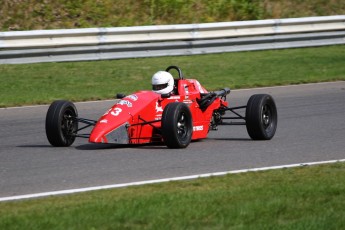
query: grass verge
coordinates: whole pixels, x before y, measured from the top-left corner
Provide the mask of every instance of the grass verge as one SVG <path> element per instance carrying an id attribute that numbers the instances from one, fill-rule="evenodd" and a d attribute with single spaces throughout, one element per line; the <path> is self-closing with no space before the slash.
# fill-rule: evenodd
<path id="1" fill-rule="evenodd" d="M 186 181 L 173 182 L 111 190 L 107 190 L 73 195 L 14 202 L 0 203 L 0 229 L 305 229 L 345 229 L 345 182 L 345 162 L 336 164 L 247 173 Z"/>
<path id="2" fill-rule="evenodd" d="M 181 24 L 228 21 L 299 17 L 329 15 L 341 15 L 345 13 L 345 6 L 342 0 L 232 0 L 215 0 L 211 1 L 205 0 L 134 0 L 121 1 L 107 0 L 100 0 L 96 1 L 92 0 L 32 0 L 1 0 L 0 15 L 0 30 L 22 30 L 68 28 L 109 27 L 141 25 Z"/>
<path id="3" fill-rule="evenodd" d="M 132 59 L 86 62 L 48 63 L 13 65 L 0 65 L 0 107 L 4 107 L 37 104 L 48 104 L 57 99 L 67 99 L 75 101 L 106 99 L 112 98 L 117 92 L 128 93 L 143 89 L 150 89 L 151 76 L 158 70 L 163 70 L 170 65 L 179 65 L 187 78 L 197 78 L 207 89 L 212 90 L 224 87 L 239 88 L 306 83 L 341 80 L 345 80 L 345 45 L 312 48 L 293 49 L 230 53 L 189 56 Z"/>

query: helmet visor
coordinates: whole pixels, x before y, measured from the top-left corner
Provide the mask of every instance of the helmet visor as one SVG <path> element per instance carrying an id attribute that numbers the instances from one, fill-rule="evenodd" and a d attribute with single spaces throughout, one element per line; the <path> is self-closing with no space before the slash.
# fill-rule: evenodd
<path id="1" fill-rule="evenodd" d="M 167 87 L 168 85 L 168 83 L 163 84 L 153 85 L 152 84 L 152 89 L 155 91 L 161 90 Z"/>

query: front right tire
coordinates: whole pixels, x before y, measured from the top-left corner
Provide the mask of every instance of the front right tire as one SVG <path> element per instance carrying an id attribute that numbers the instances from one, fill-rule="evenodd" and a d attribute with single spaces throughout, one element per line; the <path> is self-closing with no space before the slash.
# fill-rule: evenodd
<path id="1" fill-rule="evenodd" d="M 276 106 L 275 102 L 272 96 L 265 94 L 256 94 L 252 95 L 248 101 L 246 109 L 246 125 L 247 131 L 250 137 L 254 140 L 268 140 L 272 139 L 275 134 L 277 126 L 278 118 Z"/>

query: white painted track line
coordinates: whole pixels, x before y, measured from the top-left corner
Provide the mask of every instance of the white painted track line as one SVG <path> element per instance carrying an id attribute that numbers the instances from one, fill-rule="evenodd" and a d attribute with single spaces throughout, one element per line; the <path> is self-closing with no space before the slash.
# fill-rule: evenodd
<path id="1" fill-rule="evenodd" d="M 229 171 L 209 173 L 196 175 L 168 178 L 153 180 L 142 181 L 129 183 L 118 184 L 99 186 L 73 189 L 56 191 L 40 193 L 23 195 L 7 197 L 0 198 L 0 202 L 20 200 L 26 199 L 39 198 L 51 196 L 72 194 L 93 191 L 109 189 L 120 188 L 132 186 L 144 185 L 175 181 L 189 180 L 194 179 L 201 178 L 205 178 L 215 176 L 221 176 L 229 174 L 236 174 L 250 172 L 254 172 L 270 170 L 279 169 L 300 167 L 307 166 L 326 164 L 341 162 L 345 162 L 345 159 L 341 159 L 337 160 L 333 160 L 314 162 L 293 164 L 265 167 L 259 168 L 245 169 Z"/>

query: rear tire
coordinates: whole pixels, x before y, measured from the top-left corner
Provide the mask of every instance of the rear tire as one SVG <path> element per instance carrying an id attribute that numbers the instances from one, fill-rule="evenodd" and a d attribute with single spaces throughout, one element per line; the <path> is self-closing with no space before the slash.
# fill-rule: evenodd
<path id="1" fill-rule="evenodd" d="M 246 125 L 247 131 L 250 137 L 254 140 L 268 140 L 272 139 L 276 131 L 278 118 L 276 106 L 274 100 L 270 95 L 266 94 L 256 94 L 252 95 L 248 101 L 246 111 Z"/>
<path id="2" fill-rule="evenodd" d="M 193 128 L 192 121 L 192 116 L 190 111 L 187 105 L 183 103 L 178 102 L 174 102 L 167 105 L 164 110 L 162 116 L 162 133 L 165 144 L 170 148 L 186 148 L 191 141 Z"/>
<path id="3" fill-rule="evenodd" d="M 75 105 L 71 101 L 59 100 L 53 102 L 50 106 L 47 112 L 45 128 L 46 128 L 46 135 L 48 140 L 51 145 L 58 147 L 66 147 L 72 145 L 75 140 L 78 128 L 78 122 L 76 119 L 78 115 Z"/>

